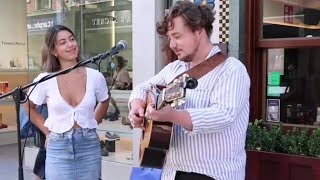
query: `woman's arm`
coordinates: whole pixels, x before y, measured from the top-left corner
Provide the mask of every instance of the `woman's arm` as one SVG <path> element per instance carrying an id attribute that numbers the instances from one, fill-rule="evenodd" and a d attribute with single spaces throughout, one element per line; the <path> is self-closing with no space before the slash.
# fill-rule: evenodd
<path id="1" fill-rule="evenodd" d="M 109 102 L 110 98 L 109 98 L 106 100 L 101 102 L 100 101 L 96 107 L 95 112 L 95 118 L 98 124 L 102 123 L 102 120 L 103 118 L 106 114 L 109 106 Z"/>
<path id="2" fill-rule="evenodd" d="M 45 120 L 44 119 L 42 115 L 37 111 L 36 106 L 32 101 L 28 101 L 22 105 L 25 111 L 30 117 L 30 121 L 35 125 L 47 136 L 49 135 L 49 130 L 44 125 Z M 29 114 L 30 111 L 30 116 Z"/>

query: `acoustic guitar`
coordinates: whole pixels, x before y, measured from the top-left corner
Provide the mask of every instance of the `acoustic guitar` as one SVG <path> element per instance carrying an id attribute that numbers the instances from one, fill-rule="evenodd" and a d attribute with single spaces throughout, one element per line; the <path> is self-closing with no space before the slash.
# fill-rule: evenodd
<path id="1" fill-rule="evenodd" d="M 145 167 L 162 168 L 165 160 L 166 154 L 169 148 L 172 136 L 173 127 L 172 123 L 168 122 L 157 122 L 150 119 L 144 119 L 144 130 L 142 134 L 142 138 L 140 148 L 140 166 Z M 147 93 L 147 108 L 151 106 L 157 110 L 169 104 L 174 108 L 182 105 L 185 101 L 184 99 L 186 95 L 186 89 L 191 89 L 196 88 L 197 84 L 198 84 L 196 79 L 191 78 L 186 74 L 175 80 L 167 86 L 151 86 Z"/>

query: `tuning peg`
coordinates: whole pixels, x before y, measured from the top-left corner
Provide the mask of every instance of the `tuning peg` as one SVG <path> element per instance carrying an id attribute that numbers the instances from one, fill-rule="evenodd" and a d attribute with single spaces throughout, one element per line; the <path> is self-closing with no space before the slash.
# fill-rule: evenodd
<path id="1" fill-rule="evenodd" d="M 177 104 L 179 105 L 177 106 L 180 106 L 185 103 L 185 100 L 180 99 L 180 101 L 179 99 Z"/>

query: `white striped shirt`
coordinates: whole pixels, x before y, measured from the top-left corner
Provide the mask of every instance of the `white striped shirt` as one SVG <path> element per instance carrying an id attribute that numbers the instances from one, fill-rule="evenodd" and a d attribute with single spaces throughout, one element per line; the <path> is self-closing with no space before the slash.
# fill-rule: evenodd
<path id="1" fill-rule="evenodd" d="M 246 155 L 245 148 L 245 142 L 249 116 L 249 108 L 250 80 L 246 68 L 243 63 L 230 56 L 227 60 L 198 80 L 198 85 L 194 90 L 187 89 L 186 96 L 186 103 L 182 105 L 179 109 L 186 109 L 190 114 L 193 126 L 193 130 L 191 132 L 178 125 L 174 125 L 174 129 L 172 141 L 166 159 L 166 163 L 163 169 L 162 180 L 174 180 L 176 171 L 192 172 L 204 174 L 218 180 L 243 180 L 245 176 Z M 145 99 L 145 90 L 150 84 L 160 84 L 165 85 L 171 82 L 177 75 L 189 69 L 188 63 L 178 60 L 167 65 L 156 75 L 146 82 L 138 85 L 134 88 L 130 97 L 129 102 L 136 98 Z M 207 58 L 220 51 L 218 47 L 214 45 Z"/>

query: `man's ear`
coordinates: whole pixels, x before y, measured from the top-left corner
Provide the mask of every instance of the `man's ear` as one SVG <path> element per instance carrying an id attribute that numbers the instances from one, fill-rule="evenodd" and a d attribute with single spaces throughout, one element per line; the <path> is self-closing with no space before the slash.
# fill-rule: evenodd
<path id="1" fill-rule="evenodd" d="M 201 36 L 204 32 L 206 36 L 206 32 L 205 32 L 204 28 L 202 28 L 199 30 L 199 35 Z"/>
<path id="2" fill-rule="evenodd" d="M 201 29 L 203 28 L 199 29 L 195 31 L 196 35 L 200 38 L 202 37 L 203 29 Z"/>

